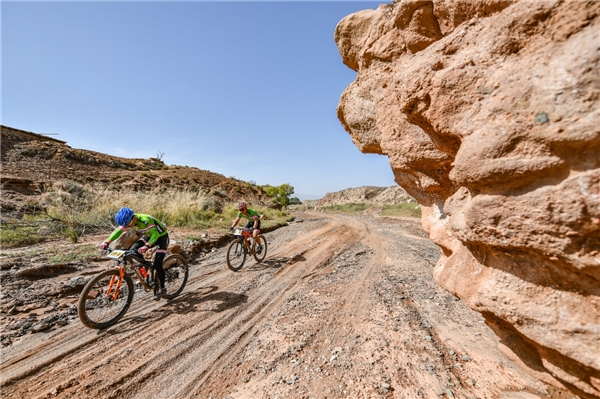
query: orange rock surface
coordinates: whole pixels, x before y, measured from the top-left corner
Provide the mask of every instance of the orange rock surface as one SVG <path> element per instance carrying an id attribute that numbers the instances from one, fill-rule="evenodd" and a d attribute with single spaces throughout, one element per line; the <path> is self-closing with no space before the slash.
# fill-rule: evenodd
<path id="1" fill-rule="evenodd" d="M 587 398 L 600 396 L 600 1 L 403 0 L 346 16 L 336 27 L 335 38 L 344 63 L 358 74 L 342 95 L 338 107 L 338 117 L 360 151 L 387 155 L 397 183 L 422 205 L 422 224 L 444 253 L 435 270 L 437 282 L 482 314 L 498 336 L 506 354 L 539 379 Z"/>

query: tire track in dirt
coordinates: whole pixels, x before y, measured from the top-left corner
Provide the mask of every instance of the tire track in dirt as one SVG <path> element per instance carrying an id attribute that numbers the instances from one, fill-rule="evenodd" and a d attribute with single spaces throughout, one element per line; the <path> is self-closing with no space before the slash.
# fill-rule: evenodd
<path id="1" fill-rule="evenodd" d="M 495 398 L 505 389 L 525 389 L 530 392 L 548 392 L 546 388 L 522 373 L 498 352 L 494 335 L 478 324 L 481 318 L 434 284 L 431 271 L 440 250 L 421 235 L 418 221 L 378 220 L 374 218 L 306 213 L 304 221 L 265 235 L 269 243 L 267 258 L 261 265 L 250 260 L 238 274 L 228 270 L 225 264 L 225 248 L 191 265 L 190 278 L 184 292 L 175 300 L 154 302 L 148 293 L 136 293 L 132 308 L 118 324 L 102 331 L 89 330 L 78 322 L 48 333 L 29 336 L 25 341 L 3 350 L 0 369 L 3 398 L 239 398 L 436 397 L 453 393 L 462 397 Z M 454 364 L 467 350 L 472 359 L 459 367 Z"/>
<path id="2" fill-rule="evenodd" d="M 196 374 L 197 381 L 178 393 L 188 396 L 192 394 L 205 384 L 212 375 L 213 371 L 220 369 L 225 365 L 236 361 L 235 356 L 239 349 L 245 347 L 254 334 L 256 325 L 266 318 L 295 292 L 307 274 L 312 274 L 320 265 L 320 258 L 328 258 L 331 251 L 346 241 L 352 238 L 352 234 L 347 232 L 339 234 L 340 226 L 330 224 L 299 240 L 292 241 L 283 247 L 275 249 L 273 256 L 281 262 L 286 259 L 286 266 L 278 268 L 267 284 L 263 285 L 257 295 L 264 298 L 256 303 L 246 311 L 251 314 L 242 322 L 242 326 L 233 325 L 231 329 L 237 331 L 236 342 L 221 350 L 219 358 L 214 361 L 210 362 L 211 370 L 205 370 L 201 375 Z M 306 268 L 296 267 L 301 264 L 310 266 Z M 277 257 L 283 254 L 292 254 L 288 257 Z"/>
<path id="3" fill-rule="evenodd" d="M 318 247 L 334 245 L 339 239 L 334 226 L 327 226 L 306 238 L 302 244 L 291 243 L 288 247 L 281 248 L 271 247 L 270 253 L 283 267 L 267 269 L 270 275 L 265 283 L 255 280 L 264 280 L 264 270 L 257 275 L 244 272 L 233 274 L 224 268 L 223 260 L 201 267 L 193 266 L 190 280 L 183 294 L 169 304 L 160 307 L 146 306 L 148 295 L 140 300 L 138 292 L 131 310 L 118 324 L 102 332 L 92 334 L 93 339 L 89 339 L 90 331 L 83 329 L 88 338 L 75 347 L 68 347 L 72 332 L 63 331 L 63 337 L 55 337 L 53 344 L 36 348 L 36 353 L 45 352 L 56 354 L 27 372 L 15 372 L 13 377 L 3 381 L 3 388 L 8 389 L 18 380 L 31 380 L 28 385 L 37 386 L 40 397 L 58 394 L 68 397 L 111 397 L 135 395 L 142 385 L 147 385 L 149 380 L 179 397 L 185 396 L 210 376 L 210 369 L 216 365 L 230 361 L 232 348 L 245 343 L 254 325 L 285 300 L 288 291 L 292 291 L 305 271 L 293 267 L 302 256 Z M 201 292 L 206 285 L 217 288 L 222 293 L 235 288 L 246 298 L 250 295 L 257 298 L 232 311 L 217 311 L 207 315 L 207 311 L 193 312 L 193 308 L 201 307 L 203 301 L 210 301 L 192 293 Z M 173 321 L 166 327 L 160 322 L 172 313 L 185 315 L 183 320 Z M 26 362 L 31 353 L 26 353 L 22 357 L 12 359 L 11 364 Z M 112 335 L 118 336 L 123 345 L 110 344 Z M 44 374 L 45 385 L 36 373 L 41 370 Z M 151 350 L 153 346 L 167 347 L 167 350 Z M 72 370 L 70 377 L 65 379 L 64 370 Z M 47 382 L 61 380 L 62 384 L 54 385 Z M 89 359 L 86 366 L 82 366 L 82 358 Z M 55 372 L 53 364 L 62 364 Z M 324 236 L 329 237 L 330 243 L 323 241 Z M 143 355 L 135 355 L 140 347 Z M 203 271 L 202 276 L 197 276 L 198 269 Z M 284 255 L 288 253 L 295 254 L 290 258 Z M 227 294 L 221 294 L 226 301 Z M 115 378 L 115 370 L 120 377 Z M 6 362 L 3 367 L 11 366 Z"/>

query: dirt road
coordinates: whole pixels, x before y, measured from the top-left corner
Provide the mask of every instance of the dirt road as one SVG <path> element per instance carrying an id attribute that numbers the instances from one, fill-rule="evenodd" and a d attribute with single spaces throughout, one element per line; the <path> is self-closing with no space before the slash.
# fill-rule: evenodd
<path id="1" fill-rule="evenodd" d="M 2 349 L 1 398 L 232 398 L 434 398 L 442 396 L 462 398 L 505 398 L 568 397 L 528 376 L 501 354 L 497 348 L 497 339 L 479 316 L 434 283 L 431 271 L 441 252 L 427 237 L 417 219 L 398 219 L 297 212 L 295 223 L 267 234 L 269 247 L 266 261 L 260 265 L 251 259 L 238 274 L 226 269 L 224 248 L 192 264 L 190 279 L 184 292 L 175 300 L 154 302 L 147 293 L 137 292 L 131 309 L 117 325 L 101 331 L 87 329 L 77 320 L 60 328 L 25 336 L 20 342 Z"/>

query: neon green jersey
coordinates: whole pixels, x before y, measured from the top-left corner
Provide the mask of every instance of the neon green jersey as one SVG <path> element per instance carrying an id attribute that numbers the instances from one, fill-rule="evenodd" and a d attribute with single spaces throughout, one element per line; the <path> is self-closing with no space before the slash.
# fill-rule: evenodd
<path id="1" fill-rule="evenodd" d="M 134 214 L 134 217 L 137 217 L 137 221 L 136 225 L 132 227 L 136 230 L 141 232 L 148 236 L 147 246 L 152 246 L 158 238 L 167 234 L 167 230 L 166 225 L 150 215 L 142 214 Z M 118 238 L 126 228 L 121 226 L 113 231 L 109 238 L 111 242 Z"/>
<path id="2" fill-rule="evenodd" d="M 245 214 L 241 212 L 239 212 L 237 217 L 240 218 L 245 218 L 249 220 L 255 220 L 260 218 L 260 216 L 255 210 L 248 208 L 247 209 L 247 213 Z"/>

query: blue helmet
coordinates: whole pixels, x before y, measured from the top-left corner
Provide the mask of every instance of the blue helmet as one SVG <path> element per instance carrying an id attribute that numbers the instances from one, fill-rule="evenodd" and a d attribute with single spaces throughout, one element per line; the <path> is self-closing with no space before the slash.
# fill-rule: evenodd
<path id="1" fill-rule="evenodd" d="M 116 213 L 115 218 L 116 223 L 121 226 L 126 226 L 132 219 L 134 215 L 134 214 L 133 210 L 127 207 L 123 207 Z"/>

